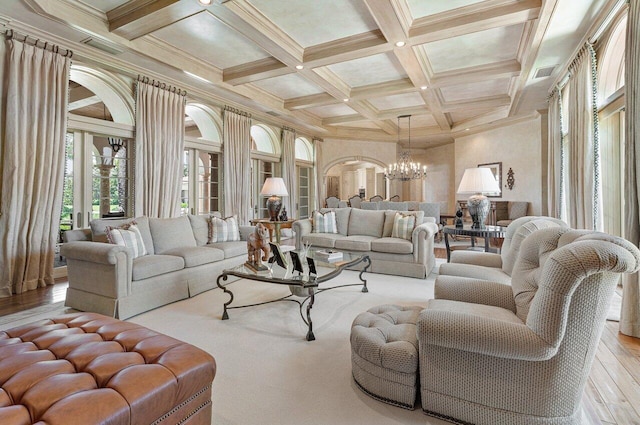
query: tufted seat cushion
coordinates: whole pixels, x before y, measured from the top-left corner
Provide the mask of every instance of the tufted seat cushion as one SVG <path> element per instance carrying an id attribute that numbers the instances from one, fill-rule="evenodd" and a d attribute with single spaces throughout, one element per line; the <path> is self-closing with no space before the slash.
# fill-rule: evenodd
<path id="1" fill-rule="evenodd" d="M 211 386 L 216 368 L 214 359 L 207 353 L 193 346 L 135 324 L 92 313 L 75 313 L 48 319 L 0 332 L 0 424 L 7 425 L 29 424 L 48 425 L 81 425 L 179 424 L 189 418 L 189 424 L 211 424 Z"/>
<path id="2" fill-rule="evenodd" d="M 408 306 L 383 305 L 372 308 L 356 317 L 351 329 L 352 373 L 356 383 L 367 394 L 383 402 L 410 409 L 414 408 L 417 392 L 418 355 L 416 329 L 416 323 L 422 307 Z"/>

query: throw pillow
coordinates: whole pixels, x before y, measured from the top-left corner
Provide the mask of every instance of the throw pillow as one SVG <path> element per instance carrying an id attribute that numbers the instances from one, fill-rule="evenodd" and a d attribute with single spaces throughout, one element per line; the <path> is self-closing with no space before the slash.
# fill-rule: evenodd
<path id="1" fill-rule="evenodd" d="M 334 211 L 328 211 L 324 212 L 314 211 L 312 215 L 312 233 L 338 233 L 336 220 L 336 216 Z"/>
<path id="2" fill-rule="evenodd" d="M 220 242 L 236 241 L 240 241 L 239 227 L 236 215 L 225 218 L 211 217 L 209 221 L 209 237 L 208 244 Z"/>
<path id="3" fill-rule="evenodd" d="M 116 227 L 106 226 L 106 232 L 108 243 L 124 246 L 130 249 L 134 259 L 148 254 L 144 244 L 141 234 L 135 221 L 133 221 L 122 226 Z"/>
<path id="4" fill-rule="evenodd" d="M 392 238 L 400 238 L 408 240 L 412 240 L 412 233 L 415 227 L 416 221 L 416 216 L 413 214 L 407 214 L 396 212 L 394 219 L 392 234 Z"/>

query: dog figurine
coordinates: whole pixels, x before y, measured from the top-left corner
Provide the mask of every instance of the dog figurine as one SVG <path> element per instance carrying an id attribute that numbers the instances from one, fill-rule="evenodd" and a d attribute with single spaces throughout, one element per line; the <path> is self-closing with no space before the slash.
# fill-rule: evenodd
<path id="1" fill-rule="evenodd" d="M 269 238 L 268 231 L 264 225 L 259 222 L 256 226 L 255 231 L 247 236 L 247 244 L 248 260 L 246 264 L 255 269 L 260 270 L 264 270 L 267 268 L 262 263 L 263 261 L 267 261 L 270 255 Z"/>

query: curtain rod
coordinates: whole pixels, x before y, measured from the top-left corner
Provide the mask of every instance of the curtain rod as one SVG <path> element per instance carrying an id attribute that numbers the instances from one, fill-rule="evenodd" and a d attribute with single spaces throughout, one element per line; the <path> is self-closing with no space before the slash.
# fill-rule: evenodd
<path id="1" fill-rule="evenodd" d="M 282 126 L 282 130 L 285 131 L 289 131 L 294 133 L 295 135 L 296 133 L 296 129 L 290 127 L 284 126 Z"/>
<path id="2" fill-rule="evenodd" d="M 23 43 L 35 46 L 41 48 L 45 50 L 49 50 L 62 56 L 72 58 L 73 52 L 69 49 L 63 48 L 48 41 L 33 37 L 29 35 L 19 33 L 13 29 L 9 29 L 5 31 L 5 36 L 7 40 L 14 39 Z"/>
<path id="3" fill-rule="evenodd" d="M 158 88 L 178 94 L 178 95 L 186 97 L 187 93 L 186 91 L 174 86 L 168 85 L 165 83 L 151 79 L 149 77 L 138 75 L 137 80 L 140 83 L 148 84 Z"/>
<path id="4" fill-rule="evenodd" d="M 237 109 L 227 105 L 224 106 L 224 111 L 226 111 L 238 114 L 244 116 L 248 118 L 251 118 L 251 114 L 248 113 Z"/>

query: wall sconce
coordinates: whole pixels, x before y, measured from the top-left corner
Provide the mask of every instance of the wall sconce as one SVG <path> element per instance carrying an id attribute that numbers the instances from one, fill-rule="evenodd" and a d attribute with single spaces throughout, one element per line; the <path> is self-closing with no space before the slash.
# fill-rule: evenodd
<path id="1" fill-rule="evenodd" d="M 510 189 L 508 190 L 512 190 L 515 182 L 514 173 L 511 167 L 510 167 L 507 173 L 507 187 Z"/>
<path id="2" fill-rule="evenodd" d="M 124 145 L 124 141 L 122 139 L 113 137 L 108 137 L 108 142 L 114 154 L 115 155 L 120 149 Z"/>

